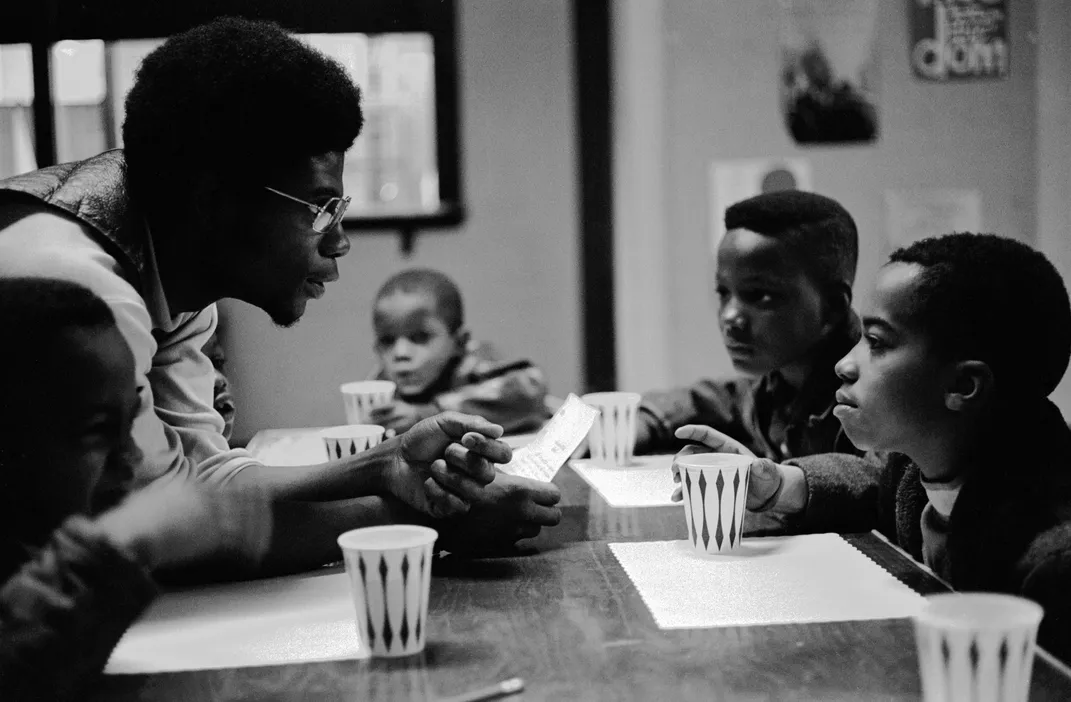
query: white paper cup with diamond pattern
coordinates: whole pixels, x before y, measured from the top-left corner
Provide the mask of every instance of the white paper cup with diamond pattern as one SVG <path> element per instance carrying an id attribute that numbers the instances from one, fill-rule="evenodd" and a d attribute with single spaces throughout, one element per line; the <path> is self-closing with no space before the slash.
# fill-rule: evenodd
<path id="1" fill-rule="evenodd" d="M 752 457 L 725 453 L 701 453 L 681 456 L 675 460 L 680 473 L 684 510 L 689 541 L 696 551 L 707 554 L 722 554 L 736 550 L 741 544 Z"/>
<path id="2" fill-rule="evenodd" d="M 990 593 L 946 593 L 927 597 L 927 603 L 915 619 L 916 638 L 924 702 L 1027 702 L 1036 646 L 1037 631 L 1043 615 L 1042 607 L 1030 600 L 1010 595 Z"/>
<path id="3" fill-rule="evenodd" d="M 607 465 L 626 466 L 632 462 L 636 430 L 636 416 L 641 397 L 638 393 L 624 392 L 598 392 L 586 394 L 581 397 L 582 401 L 600 411 L 589 432 L 588 439 L 591 461 Z"/>
<path id="4" fill-rule="evenodd" d="M 342 551 L 355 607 L 357 633 L 373 656 L 386 657 L 407 656 L 421 652 L 425 648 L 433 546 L 438 534 L 434 529 L 413 525 L 388 525 L 351 530 L 337 537 Z"/>
<path id="5" fill-rule="evenodd" d="M 371 409 L 389 404 L 393 401 L 396 386 L 395 382 L 383 380 L 371 380 L 350 382 L 340 385 L 340 391 L 343 397 L 346 421 L 351 424 L 362 424 L 369 422 Z"/>
<path id="6" fill-rule="evenodd" d="M 328 461 L 355 455 L 379 444 L 383 440 L 385 433 L 384 427 L 378 425 L 348 424 L 328 428 L 321 430 L 320 434 L 324 444 Z"/>

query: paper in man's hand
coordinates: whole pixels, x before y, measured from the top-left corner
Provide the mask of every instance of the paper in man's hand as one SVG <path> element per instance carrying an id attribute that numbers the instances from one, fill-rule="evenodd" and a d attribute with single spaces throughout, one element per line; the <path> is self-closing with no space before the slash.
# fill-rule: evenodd
<path id="1" fill-rule="evenodd" d="M 598 414 L 598 410 L 584 403 L 574 394 L 570 394 L 551 419 L 530 443 L 515 450 L 511 462 L 500 467 L 504 472 L 519 476 L 547 482 L 551 481 L 558 470 L 576 450 L 587 435 Z"/>

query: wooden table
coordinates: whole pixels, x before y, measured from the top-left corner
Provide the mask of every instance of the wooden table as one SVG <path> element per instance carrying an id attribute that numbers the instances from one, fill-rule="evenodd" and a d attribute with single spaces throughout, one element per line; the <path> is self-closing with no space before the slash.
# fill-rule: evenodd
<path id="1" fill-rule="evenodd" d="M 611 508 L 573 470 L 565 468 L 554 481 L 563 488 L 563 524 L 540 535 L 524 556 L 468 561 L 446 556 L 437 562 L 431 587 L 429 641 L 423 655 L 403 660 L 370 660 L 105 678 L 94 700 L 432 700 L 518 676 L 526 681 L 525 691 L 510 700 L 919 700 L 920 690 L 913 630 L 909 620 L 896 620 L 660 631 L 633 585 L 609 549 L 607 541 L 684 538 L 683 517 L 679 507 Z M 875 534 L 844 537 L 915 590 L 927 595 L 947 588 Z M 1035 664 L 1032 701 L 1071 699 L 1071 672 L 1040 654 Z"/>

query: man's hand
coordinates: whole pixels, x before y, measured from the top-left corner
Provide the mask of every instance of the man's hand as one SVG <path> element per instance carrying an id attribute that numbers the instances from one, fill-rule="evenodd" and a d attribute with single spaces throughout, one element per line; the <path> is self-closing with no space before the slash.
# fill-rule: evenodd
<path id="1" fill-rule="evenodd" d="M 677 463 L 677 458 L 698 453 L 729 453 L 750 456 L 754 455 L 746 446 L 723 433 L 703 425 L 687 425 L 676 429 L 675 434 L 676 438 L 697 443 L 686 446 L 677 453 L 672 464 L 673 481 L 678 484 L 671 496 L 671 501 L 678 502 L 682 500 L 682 490 L 679 484 L 681 480 Z"/>
<path id="2" fill-rule="evenodd" d="M 562 495 L 556 485 L 498 472 L 493 482 L 486 487 L 481 498 L 473 504 L 468 514 L 434 525 L 440 531 L 440 545 L 450 552 L 471 555 L 500 553 L 510 550 L 518 540 L 537 536 L 543 527 L 557 525 L 561 519 L 561 510 L 556 506 Z"/>
<path id="3" fill-rule="evenodd" d="M 245 565 L 257 565 L 270 545 L 273 524 L 272 505 L 263 492 L 258 490 L 215 489 L 197 484 L 173 482 L 161 486 L 151 485 L 130 495 L 123 503 L 98 517 L 98 524 L 116 544 L 128 548 L 150 569 L 204 565 L 216 559 L 232 560 Z"/>
<path id="4" fill-rule="evenodd" d="M 395 459 L 385 478 L 385 488 L 408 505 L 431 516 L 440 518 L 466 513 L 473 502 L 482 500 L 486 495 L 485 487 L 496 478 L 495 464 L 508 463 L 513 455 L 509 446 L 497 440 L 503 433 L 502 427 L 479 417 L 453 412 L 446 412 L 421 421 L 400 437 Z"/>
<path id="5" fill-rule="evenodd" d="M 400 434 L 409 430 L 422 420 L 436 415 L 439 411 L 433 404 L 411 404 L 400 400 L 396 400 L 388 404 L 371 409 L 369 423 L 382 426 L 388 431 L 392 430 L 396 433 Z"/>

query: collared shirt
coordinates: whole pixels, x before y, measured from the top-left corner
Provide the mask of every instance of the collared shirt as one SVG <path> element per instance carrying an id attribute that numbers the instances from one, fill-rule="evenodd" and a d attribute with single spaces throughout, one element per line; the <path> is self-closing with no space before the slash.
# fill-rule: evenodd
<path id="1" fill-rule="evenodd" d="M 142 281 L 130 281 L 121 266 L 78 222 L 63 216 L 43 211 L 25 216 L 0 232 L 0 275 L 55 278 L 83 285 L 101 297 L 112 311 L 118 328 L 134 354 L 141 406 L 131 432 L 144 457 L 135 476 L 139 485 L 164 477 L 194 478 L 219 483 L 230 481 L 239 471 L 257 462 L 244 449 L 230 449 L 223 433 L 224 420 L 213 407 L 214 368 L 202 348 L 218 324 L 215 304 L 196 312 L 173 315 L 167 303 L 150 239 Z M 145 295 L 141 296 L 134 283 L 139 283 Z"/>
<path id="2" fill-rule="evenodd" d="M 676 429 L 687 424 L 703 424 L 722 432 L 742 443 L 758 456 L 781 462 L 793 458 L 832 452 L 860 453 L 843 434 L 840 423 L 832 413 L 835 402 L 834 393 L 841 383 L 834 371 L 835 363 L 853 347 L 859 336 L 858 320 L 853 314 L 849 321 L 833 331 L 818 350 L 811 374 L 797 391 L 776 371 L 755 379 L 702 380 L 688 387 L 665 391 L 644 393 L 637 419 L 645 424 L 652 441 L 639 449 L 649 452 L 673 450 L 681 443 L 672 436 Z"/>

